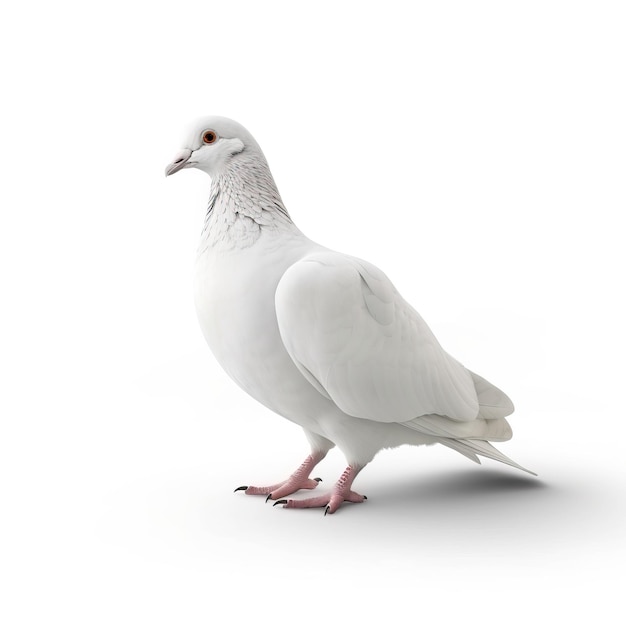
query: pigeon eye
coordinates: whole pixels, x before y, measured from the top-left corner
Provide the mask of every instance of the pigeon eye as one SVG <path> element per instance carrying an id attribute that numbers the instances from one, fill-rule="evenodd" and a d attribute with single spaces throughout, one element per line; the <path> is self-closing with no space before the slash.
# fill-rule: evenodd
<path id="1" fill-rule="evenodd" d="M 217 139 L 217 135 L 214 131 L 210 130 L 208 130 L 203 133 L 203 137 L 202 138 L 204 143 L 206 144 L 210 144 L 214 143 Z"/>

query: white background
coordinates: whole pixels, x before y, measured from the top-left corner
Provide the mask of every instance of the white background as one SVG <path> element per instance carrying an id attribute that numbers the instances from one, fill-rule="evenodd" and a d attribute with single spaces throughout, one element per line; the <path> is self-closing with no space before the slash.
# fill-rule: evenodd
<path id="1" fill-rule="evenodd" d="M 590 620 L 604 624 L 623 623 L 626 469 L 624 458 L 624 231 L 626 143 L 626 13 L 620 2 L 210 2 L 108 2 L 101 5 L 61 1 L 12 4 L 3 11 L 0 38 L 2 69 L 0 252 L 2 273 L 0 519 L 3 624 L 240 624 L 269 619 L 272 624 L 394 623 L 543 624 Z M 383 451 L 359 477 L 355 488 L 370 498 L 324 519 L 321 510 L 289 511 L 231 491 L 237 486 L 285 479 L 308 452 L 300 431 L 250 400 L 217 368 L 197 328 L 192 298 L 192 267 L 211 181 L 197 170 L 163 178 L 190 120 L 206 113 L 232 116 L 250 129 L 262 145 L 293 220 L 314 240 L 377 263 L 429 323 L 448 352 L 507 391 L 516 404 L 513 439 L 501 451 L 540 474 L 538 480 L 487 460 L 481 468 L 443 447 Z M 335 450 L 316 471 L 329 489 L 344 465 Z"/>

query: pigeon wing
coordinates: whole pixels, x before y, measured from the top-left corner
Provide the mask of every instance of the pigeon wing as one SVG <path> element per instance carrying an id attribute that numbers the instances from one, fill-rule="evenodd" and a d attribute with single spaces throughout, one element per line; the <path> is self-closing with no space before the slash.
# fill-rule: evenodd
<path id="1" fill-rule="evenodd" d="M 365 261 L 330 251 L 312 254 L 295 263 L 285 272 L 278 285 L 275 302 L 280 334 L 286 349 L 300 371 L 318 391 L 334 401 L 341 410 L 352 416 L 383 422 L 406 422 L 425 415 L 447 416 L 450 420 L 463 422 L 475 420 L 479 412 L 479 403 L 472 374 L 444 351 L 420 315 L 400 296 L 384 273 Z"/>

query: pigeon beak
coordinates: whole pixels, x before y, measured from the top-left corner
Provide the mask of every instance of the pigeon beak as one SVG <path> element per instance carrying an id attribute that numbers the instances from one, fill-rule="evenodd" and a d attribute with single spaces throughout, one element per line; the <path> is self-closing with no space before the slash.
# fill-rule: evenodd
<path id="1" fill-rule="evenodd" d="M 184 149 L 177 154 L 172 162 L 166 167 L 165 171 L 165 175 L 168 176 L 177 172 L 182 169 L 189 164 L 190 166 L 189 160 L 191 156 L 192 152 L 190 149 Z"/>

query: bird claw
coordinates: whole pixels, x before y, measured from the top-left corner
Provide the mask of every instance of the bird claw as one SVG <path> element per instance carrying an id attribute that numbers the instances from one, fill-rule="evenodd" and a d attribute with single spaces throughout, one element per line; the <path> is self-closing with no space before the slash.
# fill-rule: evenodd
<path id="1" fill-rule="evenodd" d="M 234 492 L 234 493 L 238 491 L 244 490 L 244 491 L 248 489 L 248 488 L 247 484 L 246 486 L 241 486 L 235 489 Z"/>
<path id="2" fill-rule="evenodd" d="M 273 505 L 274 507 L 280 504 L 287 504 L 288 502 L 288 500 L 284 499 L 280 499 L 282 500 L 277 500 Z"/>
<path id="3" fill-rule="evenodd" d="M 358 467 L 348 466 L 334 487 L 331 493 L 301 500 L 300 499 L 278 500 L 288 508 L 303 508 L 324 507 L 324 516 L 335 513 L 344 502 L 359 503 L 367 500 L 367 497 L 352 491 L 350 488 L 354 479 L 360 468 Z M 275 497 L 279 498 L 286 494 L 274 492 Z"/>
<path id="4" fill-rule="evenodd" d="M 249 495 L 261 495 L 266 496 L 265 502 L 271 499 L 281 498 L 296 492 L 301 489 L 307 489 L 311 490 L 316 488 L 322 480 L 319 478 L 312 479 L 306 478 L 297 478 L 291 477 L 283 482 L 264 487 L 246 486 L 237 487 L 234 492 L 242 490 Z"/>

